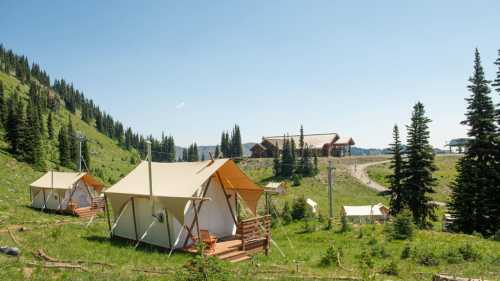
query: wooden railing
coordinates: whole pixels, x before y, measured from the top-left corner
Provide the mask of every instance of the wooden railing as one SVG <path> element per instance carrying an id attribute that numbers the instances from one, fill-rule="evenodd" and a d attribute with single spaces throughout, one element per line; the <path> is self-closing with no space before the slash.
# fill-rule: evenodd
<path id="1" fill-rule="evenodd" d="M 240 238 L 242 242 L 242 246 L 241 247 L 243 251 L 250 247 L 252 248 L 261 247 L 262 245 L 267 255 L 269 247 L 271 230 L 271 219 L 270 215 L 266 215 L 243 220 L 238 223 L 237 234 Z"/>

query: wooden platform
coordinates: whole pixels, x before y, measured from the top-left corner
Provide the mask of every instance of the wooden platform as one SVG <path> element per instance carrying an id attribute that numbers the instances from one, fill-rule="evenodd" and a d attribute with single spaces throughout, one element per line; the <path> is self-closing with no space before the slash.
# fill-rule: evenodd
<path id="1" fill-rule="evenodd" d="M 104 199 L 100 198 L 94 198 L 91 204 L 91 206 L 87 207 L 77 208 L 73 211 L 76 216 L 86 219 L 94 216 L 98 213 L 103 211 L 105 206 L 105 204 Z"/>
<path id="2" fill-rule="evenodd" d="M 245 251 L 241 250 L 242 241 L 239 239 L 232 239 L 234 240 L 229 240 L 218 242 L 216 244 L 215 251 L 206 251 L 206 254 L 210 256 L 215 256 L 222 260 L 226 260 L 232 262 L 238 262 L 250 259 L 250 255 Z M 192 246 L 184 250 L 191 253 L 197 253 L 197 249 L 193 246 Z"/>

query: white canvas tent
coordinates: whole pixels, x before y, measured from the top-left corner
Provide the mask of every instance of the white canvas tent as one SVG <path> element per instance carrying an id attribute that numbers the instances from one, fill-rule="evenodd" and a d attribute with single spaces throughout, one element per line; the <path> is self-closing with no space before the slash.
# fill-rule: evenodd
<path id="1" fill-rule="evenodd" d="M 342 216 L 345 216 L 348 220 L 360 223 L 374 221 L 385 221 L 387 218 L 389 213 L 389 209 L 381 203 L 374 205 L 352 206 L 342 206 Z"/>
<path id="2" fill-rule="evenodd" d="M 286 192 L 286 183 L 284 182 L 270 182 L 265 186 L 265 190 L 267 193 L 274 194 L 284 195 Z"/>
<path id="3" fill-rule="evenodd" d="M 233 161 L 228 159 L 218 159 L 200 162 L 157 163 L 152 161 L 151 168 L 151 180 L 152 194 L 150 198 L 148 162 L 143 161 L 136 168 L 105 192 L 107 199 L 111 204 L 114 217 L 114 222 L 110 229 L 113 236 L 139 241 L 166 248 L 182 248 L 194 241 L 189 237 L 195 237 L 199 229 L 206 230 L 219 238 L 235 235 L 237 218 L 236 209 L 237 202 L 241 200 L 255 214 L 258 200 L 264 190 L 257 185 L 241 171 Z"/>
<path id="4" fill-rule="evenodd" d="M 93 198 L 98 196 L 104 185 L 98 181 L 87 173 L 83 172 L 79 173 L 75 172 L 61 172 L 49 171 L 30 185 L 30 194 L 32 203 L 32 207 L 36 208 L 52 210 L 64 210 L 67 208 L 70 201 L 74 203 L 77 208 L 90 206 Z"/>
<path id="5" fill-rule="evenodd" d="M 313 214 L 316 214 L 317 213 L 317 209 L 318 203 L 313 200 L 309 198 L 308 199 L 307 197 L 306 202 L 310 209 Z"/>

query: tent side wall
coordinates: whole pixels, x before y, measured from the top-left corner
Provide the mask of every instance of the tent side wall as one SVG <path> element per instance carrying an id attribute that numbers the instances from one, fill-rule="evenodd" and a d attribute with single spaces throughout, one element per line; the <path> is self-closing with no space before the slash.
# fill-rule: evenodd
<path id="1" fill-rule="evenodd" d="M 140 239 L 152 223 L 147 235 L 142 240 L 142 242 L 166 248 L 170 248 L 172 246 L 176 248 L 182 248 L 188 235 L 184 226 L 173 216 L 166 209 L 166 213 L 159 204 L 156 204 L 156 213 L 162 213 L 164 218 L 162 222 L 152 222 L 156 220 L 151 213 L 151 203 L 148 197 L 132 197 L 132 195 L 108 194 L 107 196 L 111 203 L 115 220 L 120 217 L 113 231 L 113 235 L 132 240 Z M 216 177 L 212 177 L 206 196 L 212 200 L 204 201 L 200 210 L 198 220 L 200 229 L 205 229 L 219 238 L 230 236 L 235 234 L 236 230 L 236 226 L 231 215 L 224 193 Z M 195 214 L 192 203 L 188 202 L 184 209 L 184 224 L 189 227 L 193 222 Z M 233 212 L 236 212 L 235 203 L 235 195 L 234 191 L 226 191 L 230 197 L 229 201 Z M 191 232 L 195 237 L 197 234 L 196 225 Z M 196 196 L 202 196 L 202 191 L 200 190 Z M 134 214 L 133 210 L 135 210 L 135 228 L 134 225 Z M 133 206 L 130 198 L 133 198 Z M 201 186 L 206 186 L 206 182 Z"/>
<path id="2" fill-rule="evenodd" d="M 66 205 L 62 204 L 62 201 L 64 197 L 69 195 L 68 190 L 53 189 L 49 188 L 44 188 L 30 187 L 30 190 L 32 198 L 32 207 L 42 209 L 42 208 L 50 210 L 58 210 L 65 209 Z"/>

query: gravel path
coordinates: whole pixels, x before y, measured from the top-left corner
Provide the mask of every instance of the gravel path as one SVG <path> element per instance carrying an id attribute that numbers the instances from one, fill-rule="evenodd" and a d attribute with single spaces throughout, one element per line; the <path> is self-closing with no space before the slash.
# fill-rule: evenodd
<path id="1" fill-rule="evenodd" d="M 386 160 L 382 161 L 372 162 L 361 164 L 357 164 L 349 165 L 348 168 L 351 175 L 352 176 L 357 179 L 368 187 L 373 189 L 379 192 L 383 192 L 389 190 L 386 187 L 374 181 L 369 177 L 367 173 L 367 169 L 369 166 L 382 164 L 385 163 L 390 162 L 390 160 Z M 446 206 L 446 203 L 437 201 L 430 201 L 439 206 Z"/>

